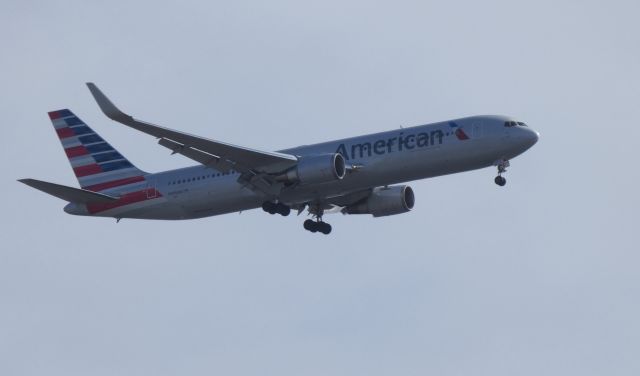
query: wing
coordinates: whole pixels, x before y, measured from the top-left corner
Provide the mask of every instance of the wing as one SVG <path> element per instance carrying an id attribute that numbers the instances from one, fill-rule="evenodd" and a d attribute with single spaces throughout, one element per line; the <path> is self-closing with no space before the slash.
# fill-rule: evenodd
<path id="1" fill-rule="evenodd" d="M 175 153 L 181 154 L 202 164 L 224 172 L 234 169 L 242 173 L 244 180 L 249 181 L 268 174 L 277 174 L 297 164 L 296 156 L 282 153 L 262 151 L 229 144 L 181 132 L 138 120 L 118 109 L 100 90 L 94 83 L 87 83 L 88 87 L 99 106 L 106 116 L 115 121 L 119 122 L 137 130 L 151 135 L 159 139 L 159 144 L 170 149 Z"/>

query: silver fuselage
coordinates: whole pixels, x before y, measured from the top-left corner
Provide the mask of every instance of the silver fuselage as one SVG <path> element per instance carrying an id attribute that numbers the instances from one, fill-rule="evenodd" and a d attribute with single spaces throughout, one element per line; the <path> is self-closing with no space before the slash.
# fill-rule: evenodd
<path id="1" fill-rule="evenodd" d="M 300 157 L 340 152 L 345 158 L 350 171 L 343 179 L 320 184 L 306 185 L 302 184 L 284 188 L 275 199 L 289 205 L 296 205 L 339 197 L 371 188 L 466 171 L 492 166 L 498 161 L 512 159 L 532 146 L 538 139 L 538 133 L 527 127 L 505 127 L 505 122 L 512 119 L 504 116 L 476 116 L 378 133 L 282 150 L 280 152 Z M 275 198 L 245 186 L 238 182 L 239 172 L 221 174 L 215 170 L 200 165 L 146 175 L 144 185 L 158 192 L 157 197 L 89 215 L 84 205 L 70 204 L 64 210 L 72 214 L 122 218 L 159 219 L 192 219 L 258 208 L 263 202 Z M 461 139 L 452 124 L 463 130 L 467 138 Z M 121 190 L 116 189 L 103 193 L 114 195 L 127 194 Z"/>

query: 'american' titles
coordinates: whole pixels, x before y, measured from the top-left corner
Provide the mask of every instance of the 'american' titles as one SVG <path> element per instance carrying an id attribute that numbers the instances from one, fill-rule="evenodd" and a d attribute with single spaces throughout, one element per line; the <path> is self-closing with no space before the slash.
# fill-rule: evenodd
<path id="1" fill-rule="evenodd" d="M 370 157 L 374 154 L 381 155 L 396 151 L 410 150 L 416 148 L 425 148 L 436 144 L 441 145 L 443 142 L 444 132 L 441 130 L 434 130 L 428 133 L 423 132 L 405 135 L 402 131 L 398 136 L 389 138 L 376 140 L 375 142 L 368 142 L 352 144 L 349 151 L 343 142 L 340 144 L 336 152 L 342 154 L 345 159 L 356 159 Z"/>

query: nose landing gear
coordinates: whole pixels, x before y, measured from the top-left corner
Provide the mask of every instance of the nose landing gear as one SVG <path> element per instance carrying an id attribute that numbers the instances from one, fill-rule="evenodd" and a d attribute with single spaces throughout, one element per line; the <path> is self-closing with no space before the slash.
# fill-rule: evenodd
<path id="1" fill-rule="evenodd" d="M 495 163 L 496 167 L 497 165 L 498 172 L 498 176 L 495 177 L 494 181 L 498 186 L 502 186 L 506 185 L 506 180 L 502 175 L 510 165 L 508 160 L 500 160 Z"/>

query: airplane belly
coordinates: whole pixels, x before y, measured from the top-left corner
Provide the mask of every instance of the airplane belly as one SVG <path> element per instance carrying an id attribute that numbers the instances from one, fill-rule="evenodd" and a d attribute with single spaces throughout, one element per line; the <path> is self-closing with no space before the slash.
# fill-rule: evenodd
<path id="1" fill-rule="evenodd" d="M 229 213 L 244 210 L 254 209 L 261 206 L 265 198 L 242 186 L 232 177 L 223 182 L 215 184 L 203 185 L 193 190 L 182 200 L 181 205 L 188 214 L 193 218 L 198 218 Z"/>
<path id="2" fill-rule="evenodd" d="M 169 202 L 165 202 L 163 203 L 158 203 L 154 205 L 146 207 L 147 208 L 132 209 L 126 212 L 121 218 L 149 219 L 168 220 L 172 220 L 189 219 L 190 217 L 187 211 L 186 212 L 182 206 Z"/>
<path id="3" fill-rule="evenodd" d="M 188 213 L 180 206 L 165 197 L 159 197 L 128 204 L 105 210 L 96 212 L 92 212 L 85 207 L 86 214 L 80 214 L 103 217 L 120 218 L 145 219 L 152 219 L 171 220 L 184 219 L 188 218 Z"/>

